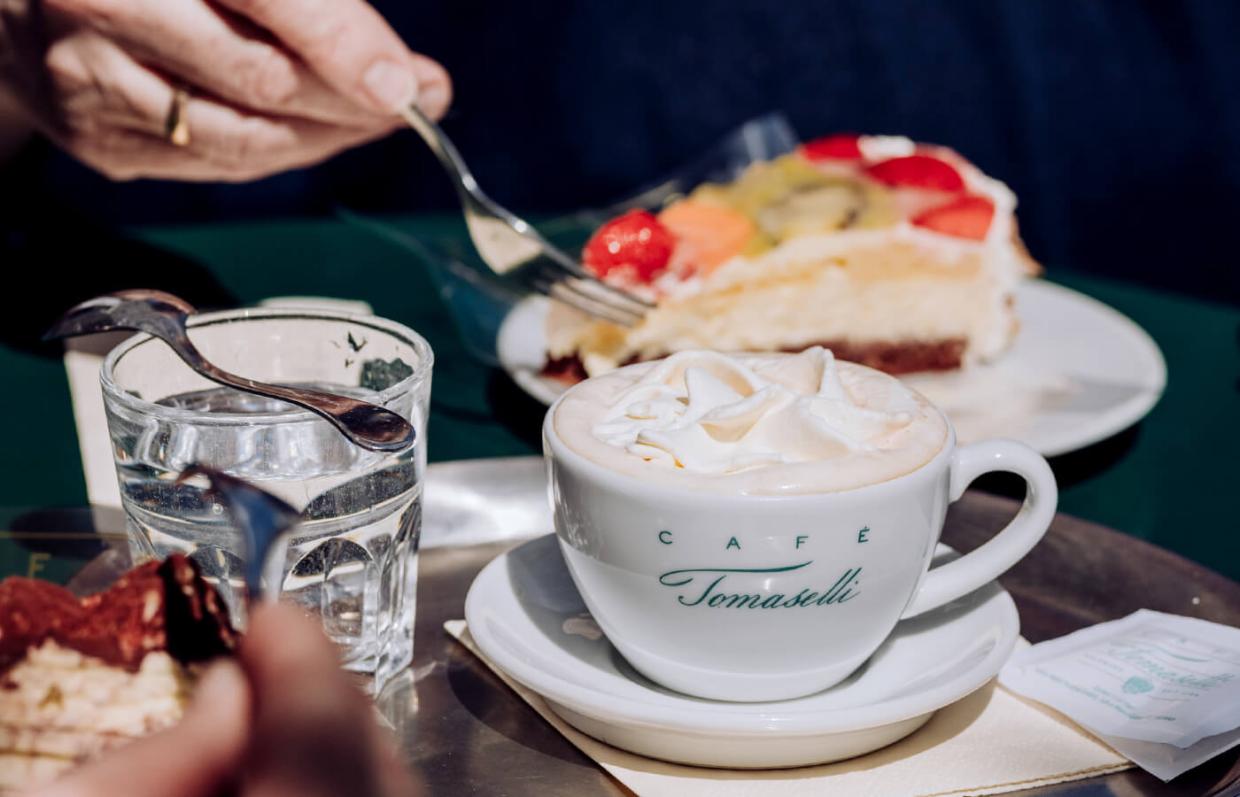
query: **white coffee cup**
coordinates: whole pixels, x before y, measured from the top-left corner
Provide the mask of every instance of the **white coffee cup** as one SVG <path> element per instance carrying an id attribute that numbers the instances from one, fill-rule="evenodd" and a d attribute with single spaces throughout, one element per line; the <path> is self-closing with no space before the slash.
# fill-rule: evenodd
<path id="1" fill-rule="evenodd" d="M 704 698 L 735 701 L 771 701 L 808 695 L 839 683 L 871 656 L 900 620 L 937 608 L 993 580 L 1021 559 L 1042 538 L 1056 511 L 1057 486 L 1046 460 L 1024 444 L 1000 439 L 958 447 L 950 427 L 941 450 L 922 466 L 896 478 L 844 491 L 789 495 L 753 495 L 690 490 L 614 470 L 576 453 L 556 432 L 557 401 L 545 418 L 543 433 L 555 527 L 568 568 L 592 615 L 614 646 L 635 669 L 664 687 Z M 994 471 L 1014 472 L 1028 483 L 1027 497 L 1017 516 L 989 542 L 958 559 L 928 571 L 948 507 L 977 476 Z"/>

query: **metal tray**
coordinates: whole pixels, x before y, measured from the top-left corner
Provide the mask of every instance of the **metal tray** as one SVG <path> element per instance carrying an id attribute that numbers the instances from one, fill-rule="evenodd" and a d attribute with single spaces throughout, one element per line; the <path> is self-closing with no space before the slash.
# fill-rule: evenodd
<path id="1" fill-rule="evenodd" d="M 543 468 L 540 458 L 510 458 L 436 464 L 428 468 L 413 668 L 380 698 L 380 709 L 399 732 L 407 761 L 430 794 L 601 795 L 630 793 L 569 743 L 467 651 L 444 633 L 443 621 L 462 618 L 464 597 L 475 575 L 490 559 L 522 540 L 552 531 Z M 1060 515 L 1036 550 L 1001 580 L 1020 607 L 1023 635 L 1036 642 L 1145 607 L 1240 625 L 1240 584 L 1155 546 L 1091 523 Z M 1240 751 L 1232 751 L 1166 785 L 1138 770 L 1020 793 L 1024 795 L 1120 796 L 1203 795 L 1240 774 Z M 971 490 L 950 511 L 943 541 L 965 552 L 978 546 L 1016 512 L 1018 503 Z"/>
<path id="2" fill-rule="evenodd" d="M 533 711 L 478 660 L 443 631 L 444 621 L 463 617 L 464 598 L 475 575 L 493 557 L 524 540 L 552 531 L 542 460 L 535 456 L 433 464 L 427 471 L 413 668 L 395 679 L 379 700 L 378 708 L 398 732 L 405 757 L 428 794 L 609 795 L 628 793 Z M 1240 626 L 1240 584 L 1139 539 L 1061 514 L 1032 553 L 1000 580 L 1018 604 L 1024 636 L 1036 642 L 1145 607 Z M 9 557 L 23 574 L 36 555 L 43 572 L 87 593 L 107 582 L 125 567 L 124 522 L 118 511 L 78 509 L 39 510 L 10 519 Z M 1078 797 L 1204 795 L 1240 776 L 1240 750 L 1233 750 L 1166 785 L 1138 770 L 1021 793 Z M 950 509 L 942 541 L 966 552 L 985 542 L 1017 510 L 1018 502 L 971 490 Z"/>

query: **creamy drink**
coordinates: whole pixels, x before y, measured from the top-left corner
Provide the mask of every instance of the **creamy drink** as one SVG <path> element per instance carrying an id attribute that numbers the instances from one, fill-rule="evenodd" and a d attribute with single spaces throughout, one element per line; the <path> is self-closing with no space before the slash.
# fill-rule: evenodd
<path id="1" fill-rule="evenodd" d="M 557 408 L 554 421 L 557 434 L 577 453 L 612 470 L 673 485 L 738 494 L 798 494 L 840 491 L 886 481 L 917 469 L 935 456 L 947 441 L 947 423 L 937 409 L 891 376 L 856 364 L 837 362 L 828 350 L 813 348 L 796 355 L 727 355 L 709 352 L 683 352 L 659 362 L 625 368 L 590 380 L 571 390 Z"/>
<path id="2" fill-rule="evenodd" d="M 1042 536 L 1054 514 L 1057 491 L 1051 470 L 1037 453 L 1013 441 L 992 441 L 957 448 L 949 422 L 932 404 L 891 377 L 861 366 L 836 361 L 824 348 L 796 354 L 742 355 L 687 352 L 591 378 L 568 390 L 550 410 L 543 427 L 555 527 L 567 566 L 595 620 L 622 656 L 637 670 L 665 687 L 710 699 L 747 701 L 782 700 L 816 692 L 843 680 L 874 652 L 900 620 L 933 610 L 989 582 L 1021 558 Z M 978 475 L 991 471 L 1016 472 L 1030 485 L 1027 500 L 1015 519 L 986 545 L 947 564 L 930 567 L 948 507 Z"/>

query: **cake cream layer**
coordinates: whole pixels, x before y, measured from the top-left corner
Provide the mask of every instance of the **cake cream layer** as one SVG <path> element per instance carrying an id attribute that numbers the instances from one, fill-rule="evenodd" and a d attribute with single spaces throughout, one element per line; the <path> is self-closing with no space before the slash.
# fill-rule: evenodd
<path id="1" fill-rule="evenodd" d="M 188 702 L 191 680 L 185 668 L 164 651 L 148 652 L 135 672 L 46 641 L 0 675 L 0 787 L 30 786 L 32 773 L 53 775 L 71 765 L 170 726 L 181 717 Z"/>
<path id="2" fill-rule="evenodd" d="M 722 351 L 794 351 L 814 345 L 838 346 L 842 355 L 878 345 L 898 356 L 900 347 L 949 346 L 962 366 L 991 359 L 1005 350 L 1018 327 L 1009 296 L 1026 269 L 1022 251 L 1009 241 L 968 242 L 952 240 L 902 224 L 891 228 L 800 236 L 759 257 L 732 259 L 705 279 L 688 282 L 656 307 L 640 325 L 629 329 L 587 317 L 555 302 L 548 319 L 548 354 L 552 359 L 578 356 L 589 375 L 603 373 L 629 362 L 656 358 L 681 350 L 707 348 Z"/>
<path id="3" fill-rule="evenodd" d="M 47 783 L 73 767 L 75 762 L 68 759 L 39 755 L 17 754 L 0 752 L 0 795 L 17 794 L 29 787 Z"/>

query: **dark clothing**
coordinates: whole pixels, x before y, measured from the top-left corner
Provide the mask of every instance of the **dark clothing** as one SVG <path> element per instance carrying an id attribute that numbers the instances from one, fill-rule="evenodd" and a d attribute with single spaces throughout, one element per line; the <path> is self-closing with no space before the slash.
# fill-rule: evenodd
<path id="1" fill-rule="evenodd" d="M 1017 191 L 1021 227 L 1030 249 L 1040 260 L 1240 303 L 1240 271 L 1229 243 L 1240 213 L 1240 5 L 1226 0 L 1186 2 L 1007 0 L 896 0 L 707 2 L 562 0 L 526 4 L 462 0 L 380 0 L 376 3 L 413 47 L 439 59 L 453 76 L 456 100 L 445 124 L 490 193 L 521 210 L 563 210 L 606 203 L 685 161 L 744 120 L 769 110 L 784 110 L 804 137 L 842 130 L 904 134 L 954 147 Z M 113 222 L 196 221 L 222 217 L 327 213 L 335 203 L 386 211 L 452 208 L 449 185 L 412 133 L 403 133 L 315 168 L 239 187 L 148 182 L 115 186 L 57 154 L 42 166 L 43 184 L 95 217 Z"/>

